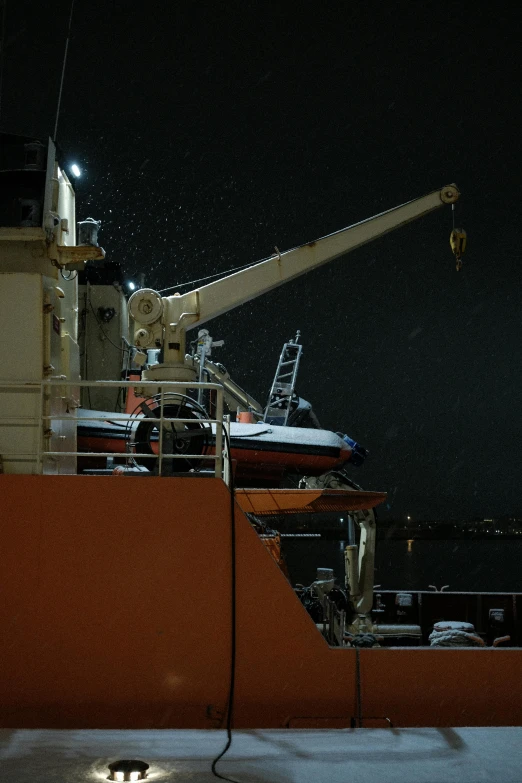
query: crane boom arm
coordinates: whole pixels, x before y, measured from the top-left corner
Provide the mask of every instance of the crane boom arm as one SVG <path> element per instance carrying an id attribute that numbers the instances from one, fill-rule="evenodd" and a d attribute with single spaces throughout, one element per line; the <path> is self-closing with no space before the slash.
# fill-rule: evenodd
<path id="1" fill-rule="evenodd" d="M 130 315 L 143 327 L 136 332 L 135 343 L 138 347 L 164 347 L 164 361 L 177 363 L 184 360 L 184 336 L 186 329 L 202 324 L 269 291 L 435 210 L 445 204 L 454 203 L 460 195 L 457 186 L 452 184 L 329 235 L 270 257 L 229 276 L 186 293 L 162 298 L 158 293 L 150 289 L 145 289 L 135 292 L 129 300 Z"/>
<path id="2" fill-rule="evenodd" d="M 431 212 L 446 203 L 452 203 L 458 196 L 458 190 L 454 184 L 407 203 L 309 243 L 297 247 L 269 258 L 243 270 L 197 289 L 199 317 L 190 325 L 201 324 L 304 274 L 404 225 Z"/>

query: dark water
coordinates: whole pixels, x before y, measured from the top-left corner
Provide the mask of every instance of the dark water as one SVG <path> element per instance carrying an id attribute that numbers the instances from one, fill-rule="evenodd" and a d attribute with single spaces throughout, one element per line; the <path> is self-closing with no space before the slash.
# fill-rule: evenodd
<path id="1" fill-rule="evenodd" d="M 413 590 L 428 589 L 429 585 L 443 586 L 448 584 L 450 590 L 481 591 L 522 592 L 522 541 L 514 540 L 416 540 L 412 542 L 393 540 L 379 541 L 377 545 L 375 580 L 383 589 L 406 589 Z M 285 538 L 282 543 L 292 582 L 310 583 L 315 579 L 316 567 L 332 567 L 340 583 L 344 584 L 344 552 L 345 542 L 315 539 L 297 539 Z"/>

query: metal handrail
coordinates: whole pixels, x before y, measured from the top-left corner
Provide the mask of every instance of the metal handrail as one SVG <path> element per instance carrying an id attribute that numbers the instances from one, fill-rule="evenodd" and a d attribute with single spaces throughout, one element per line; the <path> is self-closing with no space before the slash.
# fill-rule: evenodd
<path id="1" fill-rule="evenodd" d="M 74 420 L 80 422 L 106 421 L 139 422 L 149 421 L 157 424 L 159 433 L 158 454 L 127 454 L 127 458 L 151 459 L 158 460 L 158 471 L 161 476 L 163 460 L 183 459 L 214 460 L 214 476 L 223 478 L 223 387 L 215 383 L 164 381 L 73 381 L 60 376 L 39 381 L 0 381 L 0 393 L 21 392 L 38 394 L 38 409 L 34 416 L 0 416 L 0 427 L 22 426 L 27 427 L 32 426 L 40 430 L 40 435 L 35 452 L 26 453 L 3 450 L 2 456 L 5 462 L 34 460 L 38 468 L 38 472 L 42 472 L 43 462 L 46 457 L 97 457 L 114 458 L 115 452 L 107 452 L 51 451 L 45 448 L 43 434 L 45 425 L 49 428 L 49 422 Z M 63 389 L 98 388 L 135 388 L 154 389 L 161 397 L 156 401 L 160 410 L 160 417 L 137 416 L 133 414 L 116 413 L 112 416 L 87 415 L 80 418 L 73 413 L 69 415 L 44 413 L 44 399 L 54 387 Z M 187 389 L 202 389 L 216 392 L 216 407 L 215 418 L 204 419 L 200 420 L 211 427 L 215 424 L 215 439 L 214 454 L 163 454 L 163 423 L 173 422 L 186 423 L 195 421 L 194 419 L 178 418 L 163 415 L 165 404 L 169 403 L 168 393 L 177 393 L 186 396 Z M 73 410 L 80 407 L 75 400 L 71 400 L 70 405 Z"/>

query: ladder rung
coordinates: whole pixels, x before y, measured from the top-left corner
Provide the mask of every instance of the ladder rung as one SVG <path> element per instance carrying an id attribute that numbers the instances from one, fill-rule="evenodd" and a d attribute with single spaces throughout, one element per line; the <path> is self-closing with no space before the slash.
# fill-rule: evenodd
<path id="1" fill-rule="evenodd" d="M 270 394 L 270 398 L 265 412 L 264 421 L 271 417 L 281 418 L 286 425 L 290 413 L 301 352 L 301 346 L 297 344 L 285 344 L 282 352 L 280 356 L 279 362 Z"/>

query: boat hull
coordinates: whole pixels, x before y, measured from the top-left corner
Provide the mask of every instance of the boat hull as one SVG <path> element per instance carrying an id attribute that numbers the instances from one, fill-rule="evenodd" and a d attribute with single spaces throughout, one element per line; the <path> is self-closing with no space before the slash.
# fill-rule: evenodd
<path id="1" fill-rule="evenodd" d="M 272 485 L 286 474 L 297 474 L 318 476 L 330 470 L 339 469 L 351 461 L 352 450 L 338 434 L 330 431 L 307 428 L 280 427 L 275 425 L 232 423 L 230 433 L 231 453 L 235 468 L 235 480 L 243 482 L 253 479 L 257 484 Z M 80 467 L 86 469 L 99 467 L 104 463 L 99 459 L 87 457 L 89 452 L 97 453 L 106 452 L 117 455 L 128 454 L 127 428 L 111 420 L 111 414 L 107 413 L 107 420 L 102 422 L 90 422 L 87 417 L 90 411 L 83 411 L 84 417 L 78 420 L 78 449 L 87 456 L 78 458 Z M 204 453 L 213 454 L 213 435 Z M 157 442 L 153 441 L 150 450 L 157 453 Z M 96 415 L 104 415 L 102 411 Z"/>

